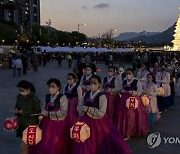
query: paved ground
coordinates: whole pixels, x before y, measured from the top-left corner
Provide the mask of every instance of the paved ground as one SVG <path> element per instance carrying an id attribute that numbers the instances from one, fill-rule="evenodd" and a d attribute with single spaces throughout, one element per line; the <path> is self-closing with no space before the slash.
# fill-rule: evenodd
<path id="1" fill-rule="evenodd" d="M 51 62 L 45 67 L 40 67 L 37 73 L 33 72 L 28 73 L 28 75 L 24 75 L 21 77 L 12 78 L 11 74 L 11 70 L 0 70 L 0 106 L 1 104 L 0 111 L 0 154 L 19 154 L 19 146 L 20 140 L 15 137 L 15 132 L 7 132 L 3 130 L 3 123 L 6 117 L 14 116 L 10 112 L 14 107 L 18 90 L 16 86 L 19 81 L 23 79 L 31 81 L 35 85 L 37 90 L 37 94 L 40 98 L 42 100 L 49 89 L 46 85 L 47 80 L 52 77 L 56 77 L 60 79 L 63 85 L 65 84 L 67 72 L 68 74 L 72 70 L 68 68 L 66 63 L 64 61 L 62 69 L 58 68 L 57 63 Z M 180 137 L 180 98 L 176 96 L 175 101 L 175 105 L 166 111 L 168 112 L 163 113 L 161 118 L 155 126 L 150 132 L 160 132 L 162 137 Z M 150 153 L 157 154 L 180 154 L 180 144 L 165 144 L 163 143 L 158 147 L 154 149 L 149 149 L 146 140 L 146 136 L 141 138 L 132 138 L 127 142 L 132 149 L 134 154 L 145 154 L 143 153 L 152 154 Z M 97 66 L 102 69 L 101 76 L 105 76 L 105 72 L 106 74 L 108 69 L 101 64 Z"/>

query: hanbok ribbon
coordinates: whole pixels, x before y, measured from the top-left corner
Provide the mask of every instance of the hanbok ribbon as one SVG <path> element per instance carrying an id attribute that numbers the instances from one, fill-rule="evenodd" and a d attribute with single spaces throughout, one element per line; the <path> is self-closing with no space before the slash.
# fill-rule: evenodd
<path id="1" fill-rule="evenodd" d="M 84 83 L 84 85 L 86 85 L 90 84 L 90 80 L 86 80 L 82 83 Z"/>
<path id="2" fill-rule="evenodd" d="M 93 103 L 94 99 L 88 98 L 90 99 L 86 99 L 86 103 L 89 103 L 87 102 L 92 103 Z"/>
<path id="3" fill-rule="evenodd" d="M 72 90 L 69 90 L 64 93 L 71 94 L 72 94 Z"/>
<path id="4" fill-rule="evenodd" d="M 60 92 L 58 91 L 54 97 L 51 96 L 51 100 L 50 101 L 47 105 L 46 111 L 47 109 L 48 111 L 49 107 L 54 107 L 55 103 L 54 102 L 58 96 Z"/>
<path id="5" fill-rule="evenodd" d="M 54 107 L 55 103 L 50 103 L 52 102 L 48 103 L 48 107 Z"/>

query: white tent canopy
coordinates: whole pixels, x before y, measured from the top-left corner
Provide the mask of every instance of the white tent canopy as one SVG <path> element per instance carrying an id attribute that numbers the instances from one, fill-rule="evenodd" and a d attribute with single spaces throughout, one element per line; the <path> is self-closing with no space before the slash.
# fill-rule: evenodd
<path id="1" fill-rule="evenodd" d="M 107 48 L 98 48 L 98 52 L 108 52 L 111 51 Z"/>
<path id="2" fill-rule="evenodd" d="M 41 52 L 47 51 L 45 52 L 54 52 L 54 48 L 53 48 L 49 46 L 44 46 L 46 47 L 42 46 L 38 46 L 38 49 L 39 47 Z"/>
<path id="3" fill-rule="evenodd" d="M 97 52 L 99 50 L 97 48 L 93 47 L 92 47 L 85 48 L 85 51 L 88 52 Z"/>
<path id="4" fill-rule="evenodd" d="M 117 48 L 113 51 L 118 52 L 122 52 L 120 53 L 127 52 L 133 52 L 133 49 L 129 48 Z"/>
<path id="5" fill-rule="evenodd" d="M 73 47 L 75 48 L 65 47 L 58 46 L 54 48 L 53 48 L 49 46 L 38 46 L 38 49 L 39 47 L 41 52 L 47 51 L 45 52 L 77 52 L 75 53 L 82 52 L 111 52 L 111 50 L 107 48 L 101 48 L 89 47 L 85 48 L 81 47 Z M 113 52 L 118 52 L 122 53 L 127 52 L 133 52 L 133 49 L 129 48 L 117 48 L 113 50 L 115 51 Z"/>
<path id="6" fill-rule="evenodd" d="M 73 47 L 75 48 L 71 48 L 71 52 L 85 52 L 85 48 L 81 47 Z"/>
<path id="7" fill-rule="evenodd" d="M 57 46 L 58 47 L 54 48 L 54 52 L 71 52 L 71 48 L 67 47 L 63 47 Z"/>

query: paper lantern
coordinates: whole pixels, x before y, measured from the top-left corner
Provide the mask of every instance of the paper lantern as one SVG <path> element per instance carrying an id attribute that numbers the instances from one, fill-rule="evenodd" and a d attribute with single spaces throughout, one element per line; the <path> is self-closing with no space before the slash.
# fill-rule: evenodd
<path id="1" fill-rule="evenodd" d="M 145 95 L 141 97 L 141 99 L 143 103 L 144 106 L 148 106 L 150 103 L 150 99 Z"/>
<path id="2" fill-rule="evenodd" d="M 158 96 L 163 96 L 165 92 L 164 89 L 165 88 L 159 87 L 158 90 Z"/>
<path id="3" fill-rule="evenodd" d="M 70 134 L 71 138 L 77 142 L 85 142 L 90 136 L 90 129 L 88 125 L 86 123 L 82 122 L 77 122 L 70 130 Z"/>
<path id="4" fill-rule="evenodd" d="M 13 117 L 11 117 L 10 120 L 12 122 L 13 128 L 14 130 L 18 128 L 18 122 L 17 118 Z"/>
<path id="5" fill-rule="evenodd" d="M 39 143 L 41 141 L 42 137 L 42 130 L 37 126 L 29 125 L 31 126 L 29 126 L 23 131 L 23 135 L 22 140 L 23 140 L 25 144 L 30 145 L 35 145 Z"/>
<path id="6" fill-rule="evenodd" d="M 4 123 L 4 130 L 8 131 L 12 131 L 18 128 L 18 122 L 17 118 L 13 117 L 9 118 L 7 118 Z"/>
<path id="7" fill-rule="evenodd" d="M 98 68 L 97 71 L 100 72 L 102 71 L 101 68 Z"/>
<path id="8" fill-rule="evenodd" d="M 126 107 L 129 109 L 134 110 L 138 108 L 138 100 L 134 97 L 129 97 L 126 101 Z"/>
<path id="9" fill-rule="evenodd" d="M 7 118 L 4 122 L 4 130 L 8 131 L 12 131 L 13 129 L 13 125 L 12 120 L 11 122 L 9 118 Z"/>

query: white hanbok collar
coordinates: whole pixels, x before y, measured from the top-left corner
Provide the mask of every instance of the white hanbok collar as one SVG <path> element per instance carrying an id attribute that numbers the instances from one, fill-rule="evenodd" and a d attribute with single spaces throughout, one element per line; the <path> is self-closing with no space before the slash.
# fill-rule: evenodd
<path id="1" fill-rule="evenodd" d="M 88 77 L 86 74 L 85 79 L 88 80 L 92 77 L 92 75 L 91 73 Z"/>
<path id="2" fill-rule="evenodd" d="M 134 80 L 138 80 L 138 79 L 134 77 L 131 81 L 128 81 L 128 80 L 126 77 L 127 83 L 128 84 L 130 85 Z"/>
<path id="3" fill-rule="evenodd" d="M 119 75 L 122 75 L 125 71 L 120 72 L 119 70 Z"/>
<path id="4" fill-rule="evenodd" d="M 90 99 L 94 99 L 100 92 L 100 91 L 99 89 L 96 93 L 92 94 L 92 90 L 90 93 Z"/>
<path id="5" fill-rule="evenodd" d="M 75 82 L 71 87 L 68 83 L 68 91 L 72 90 L 76 85 L 78 83 Z"/>
<path id="6" fill-rule="evenodd" d="M 53 103 L 54 103 L 54 102 L 58 96 L 60 92 L 58 91 L 53 98 L 53 96 L 51 96 L 50 102 Z"/>
<path id="7" fill-rule="evenodd" d="M 164 79 L 167 73 L 167 71 L 162 72 L 161 70 L 160 75 L 161 73 L 161 79 Z"/>
<path id="8" fill-rule="evenodd" d="M 108 81 L 106 82 L 110 83 L 114 78 L 114 76 L 110 77 L 112 78 L 107 77 L 107 79 Z"/>

